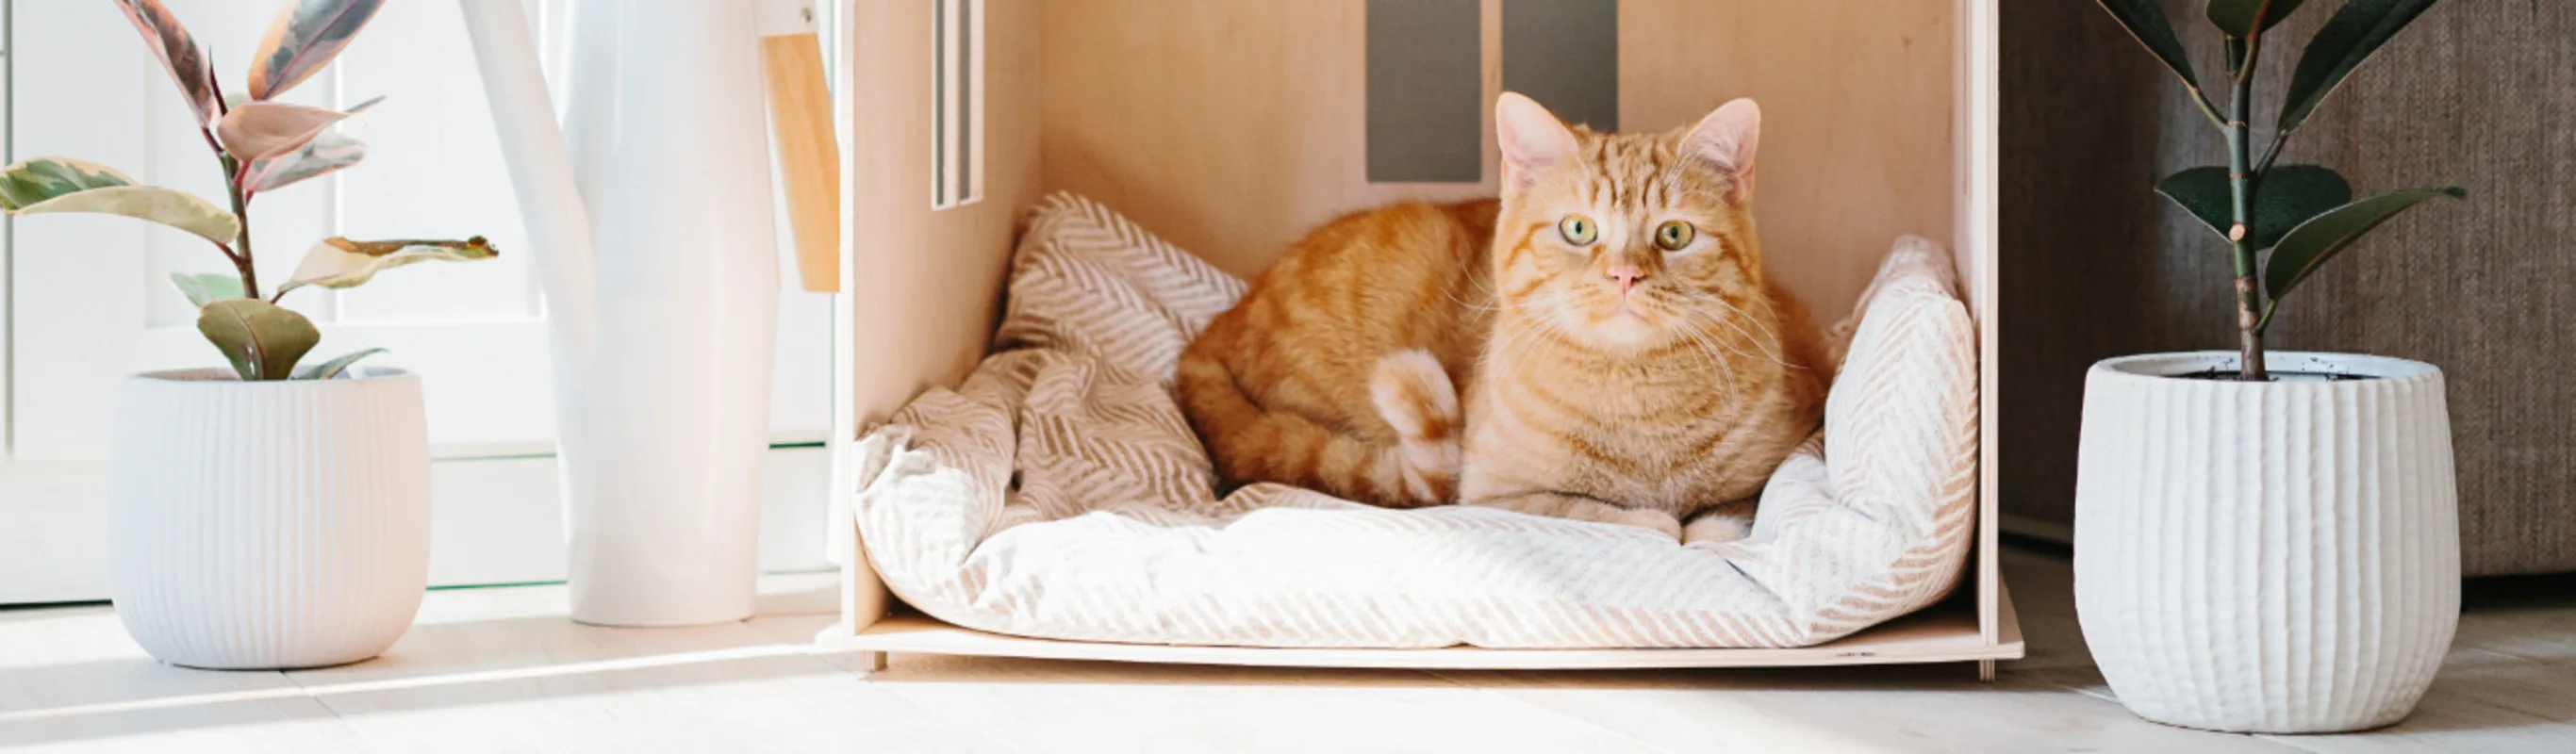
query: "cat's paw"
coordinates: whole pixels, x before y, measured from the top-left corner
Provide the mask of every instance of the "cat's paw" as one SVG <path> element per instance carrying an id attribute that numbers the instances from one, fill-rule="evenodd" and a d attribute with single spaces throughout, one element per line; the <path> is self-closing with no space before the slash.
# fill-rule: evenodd
<path id="1" fill-rule="evenodd" d="M 1752 529 L 1752 520 L 1750 514 L 1725 511 L 1705 513 L 1692 520 L 1683 530 L 1682 540 L 1685 545 L 1703 542 L 1718 543 L 1738 541 L 1749 537 Z"/>
<path id="2" fill-rule="evenodd" d="M 1608 522 L 1652 529 L 1676 540 L 1681 540 L 1684 535 L 1684 526 L 1672 515 L 1661 510 L 1630 508 L 1617 508 L 1615 513 L 1608 516 Z"/>
<path id="3" fill-rule="evenodd" d="M 1435 443 L 1406 440 L 1381 450 L 1371 474 L 1372 480 L 1382 488 L 1399 492 L 1400 499 L 1379 504 L 1399 507 L 1417 507 L 1449 503 L 1457 488 L 1459 464 L 1459 448 L 1454 440 Z"/>

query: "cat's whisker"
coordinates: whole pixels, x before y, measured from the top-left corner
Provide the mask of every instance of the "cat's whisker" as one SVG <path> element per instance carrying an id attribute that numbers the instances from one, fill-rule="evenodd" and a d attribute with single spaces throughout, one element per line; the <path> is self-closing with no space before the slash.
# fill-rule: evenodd
<path id="1" fill-rule="evenodd" d="M 1512 353 L 1515 349 L 1527 351 L 1536 346 L 1542 339 L 1551 334 L 1558 334 L 1549 315 L 1536 312 L 1522 312 L 1524 319 L 1510 332 L 1497 339 L 1498 345 L 1489 345 L 1488 356 L 1498 355 L 1502 357 L 1513 381 L 1517 382 L 1527 361 Z"/>
<path id="2" fill-rule="evenodd" d="M 1482 303 L 1474 303 L 1460 298 L 1456 292 L 1446 287 L 1441 288 L 1442 294 L 1458 305 L 1463 309 L 1470 312 L 1491 312 L 1499 310 L 1501 306 L 1491 287 L 1480 277 L 1471 277 L 1470 282 L 1478 291 L 1477 300 Z"/>
<path id="3" fill-rule="evenodd" d="M 1507 358 L 1507 367 L 1512 381 L 1500 384 L 1518 384 L 1532 359 L 1519 358 L 1529 355 L 1542 345 L 1565 338 L 1567 334 L 1557 324 L 1555 315 L 1563 306 L 1570 293 L 1563 289 L 1542 289 L 1542 291 L 1524 299 L 1512 311 L 1523 319 L 1515 329 L 1502 339 L 1503 347 L 1496 350 Z M 1514 355 L 1513 350 L 1522 352 Z"/>
<path id="4" fill-rule="evenodd" d="M 1755 348 L 1760 351 L 1762 357 L 1780 366 L 1795 369 L 1801 368 L 1786 361 L 1769 340 L 1757 336 L 1737 321 L 1741 319 L 1751 319 L 1752 315 L 1720 297 L 1706 295 L 1705 299 L 1725 308 L 1737 317 L 1709 316 L 1708 318 L 1724 324 L 1733 329 Z M 1693 309 L 1694 313 L 1706 315 L 1710 313 L 1703 309 Z M 1738 351 L 1740 355 L 1752 356 Z"/>
<path id="5" fill-rule="evenodd" d="M 1741 327 L 1722 317 L 1712 316 L 1704 310 L 1693 308 L 1686 310 L 1688 316 L 1677 317 L 1676 322 L 1683 326 L 1692 328 L 1705 335 L 1716 345 L 1737 356 L 1749 359 L 1756 358 L 1756 355 L 1732 344 L 1730 340 L 1703 326 L 1702 322 L 1714 322 L 1727 325 L 1748 340 L 1754 340 L 1753 336 Z M 1756 349 L 1761 348 L 1757 340 Z M 1769 359 L 1776 363 L 1778 359 Z"/>
<path id="6" fill-rule="evenodd" d="M 1685 320 L 1677 330 L 1692 341 L 1695 345 L 1694 355 L 1705 363 L 1712 365 L 1725 376 L 1728 393 L 1737 393 L 1739 388 L 1738 378 L 1731 361 L 1716 353 L 1717 349 L 1701 329 Z"/>

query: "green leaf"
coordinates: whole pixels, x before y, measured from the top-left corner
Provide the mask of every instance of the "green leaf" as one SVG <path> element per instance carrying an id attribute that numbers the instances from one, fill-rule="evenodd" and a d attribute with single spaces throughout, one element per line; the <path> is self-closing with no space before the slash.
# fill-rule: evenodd
<path id="1" fill-rule="evenodd" d="M 219 142 L 230 155 L 247 162 L 281 155 L 310 143 L 339 121 L 363 112 L 382 101 L 384 97 L 375 97 L 344 111 L 275 102 L 255 101 L 232 107 L 220 120 L 214 130 Z"/>
<path id="2" fill-rule="evenodd" d="M 498 255 L 485 238 L 477 236 L 463 241 L 439 240 L 354 241 L 339 237 L 327 238 L 310 249 L 279 294 L 307 285 L 336 289 L 353 287 L 365 283 L 380 271 L 423 261 L 470 261 L 494 258 Z"/>
<path id="3" fill-rule="evenodd" d="M 169 189 L 134 185 L 129 177 L 103 165 L 64 158 L 35 158 L 0 168 L 0 208 L 14 215 L 60 212 L 81 212 L 123 215 L 179 228 L 219 244 L 230 244 L 239 230 L 238 222 L 230 212 L 194 195 Z"/>
<path id="4" fill-rule="evenodd" d="M 2229 37 L 2240 38 L 2252 37 L 2262 30 L 2267 30 L 2295 11 L 2305 0 L 2209 0 L 2206 7 L 2206 15 L 2209 21 Z"/>
<path id="5" fill-rule="evenodd" d="M 2438 197 L 2465 198 L 2465 191 L 2457 187 L 2439 189 L 2402 190 L 2346 204 L 2321 214 L 2289 231 L 2274 250 L 2264 269 L 2266 288 L 2274 302 L 2307 278 L 2324 263 L 2350 246 L 2371 230 L 2399 213 L 2420 203 Z M 2268 311 L 2257 329 L 2267 326 L 2270 318 Z"/>
<path id="6" fill-rule="evenodd" d="M 298 370 L 293 379 L 312 380 L 325 380 L 337 377 L 358 361 L 373 355 L 387 352 L 386 348 L 376 347 L 349 353 L 317 365 Z"/>
<path id="7" fill-rule="evenodd" d="M 288 153 L 252 160 L 244 170 L 243 184 L 256 193 L 270 192 L 307 179 L 339 170 L 355 164 L 364 157 L 367 149 L 364 144 L 338 132 L 324 131 L 306 144 Z"/>
<path id="8" fill-rule="evenodd" d="M 2228 169 L 2222 166 L 2204 166 L 2185 170 L 2167 177 L 2157 185 L 2156 191 L 2184 208 L 2224 239 L 2232 226 L 2232 190 L 2228 182 Z"/>
<path id="9" fill-rule="evenodd" d="M 244 380 L 280 380 L 289 378 L 296 363 L 318 342 L 320 335 L 314 326 L 301 314 L 255 299 L 235 299 L 216 302 L 203 308 L 198 321 L 199 331 L 223 353 Z"/>
<path id="10" fill-rule="evenodd" d="M 209 123 L 217 114 L 218 88 L 210 67 L 196 42 L 179 21 L 157 0 L 118 0 L 117 4 L 133 24 L 176 83 L 200 126 Z"/>
<path id="11" fill-rule="evenodd" d="M 2157 0 L 2098 0 L 2101 6 L 2168 68 L 2196 92 L 2200 89 L 2184 49 Z"/>
<path id="12" fill-rule="evenodd" d="M 134 185 L 129 177 L 107 166 L 68 158 L 35 158 L 0 168 L 0 205 L 13 212 L 21 211 L 26 207 L 66 195 L 93 189 Z"/>
<path id="13" fill-rule="evenodd" d="M 2351 190 L 2347 180 L 2328 168 L 2310 165 L 2281 165 L 2267 171 L 2255 189 L 2254 220 L 2248 234 L 2253 249 L 2274 247 L 2289 230 L 2325 211 L 2351 201 Z M 2210 166 L 2189 169 L 2169 176 L 2156 190 L 2193 214 L 2218 235 L 2225 238 L 2233 224 L 2232 195 L 2225 166 Z"/>
<path id="14" fill-rule="evenodd" d="M 282 9 L 268 28 L 254 56 L 247 83 L 253 99 L 268 101 L 318 72 L 338 54 L 383 5 L 383 0 L 299 0 Z"/>
<path id="15" fill-rule="evenodd" d="M 218 301 L 245 298 L 244 290 L 237 273 L 208 273 L 194 274 L 173 272 L 170 277 L 175 287 L 194 305 L 201 309 Z"/>
<path id="16" fill-rule="evenodd" d="M 2352 201 L 2352 190 L 2347 180 L 2331 169 L 2310 165 L 2283 165 L 2274 167 L 2263 175 L 2256 191 L 2255 223 L 2251 233 L 2253 247 L 2259 249 L 2273 248 L 2293 229 L 2325 212 Z"/>
<path id="17" fill-rule="evenodd" d="M 2286 134 L 2294 131 L 2347 76 L 2386 42 L 2432 5 L 2435 0 L 2351 0 L 2326 22 L 2309 43 L 2292 75 L 2276 127 L 2277 133 Z"/>

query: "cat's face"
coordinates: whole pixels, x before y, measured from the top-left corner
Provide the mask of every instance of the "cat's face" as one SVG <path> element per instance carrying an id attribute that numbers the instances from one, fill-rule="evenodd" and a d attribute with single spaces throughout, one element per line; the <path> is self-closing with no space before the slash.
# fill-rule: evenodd
<path id="1" fill-rule="evenodd" d="M 1764 307 L 1759 250 L 1748 209 L 1759 115 L 1751 100 L 1732 101 L 1691 128 L 1664 134 L 1599 134 L 1567 128 L 1537 104 L 1508 93 L 1496 111 L 1504 157 L 1503 208 L 1496 235 L 1496 288 L 1506 305 L 1517 306 L 1562 337 L 1594 347 L 1618 350 L 1650 348 L 1680 342 L 1717 343 L 1751 325 L 1748 307 Z"/>

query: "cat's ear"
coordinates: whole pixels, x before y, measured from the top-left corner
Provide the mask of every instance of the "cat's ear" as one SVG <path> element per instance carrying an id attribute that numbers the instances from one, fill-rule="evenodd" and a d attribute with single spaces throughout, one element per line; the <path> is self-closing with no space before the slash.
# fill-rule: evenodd
<path id="1" fill-rule="evenodd" d="M 1759 108 L 1752 99 L 1739 98 L 1726 103 L 1705 117 L 1690 129 L 1682 141 L 1682 153 L 1701 160 L 1709 167 L 1730 179 L 1727 202 L 1740 204 L 1750 199 L 1754 184 L 1754 169 L 1761 119 Z"/>
<path id="2" fill-rule="evenodd" d="M 1526 189 L 1533 182 L 1536 171 L 1557 163 L 1571 156 L 1577 147 L 1574 134 L 1555 116 L 1536 102 L 1521 94 L 1505 91 L 1496 103 L 1495 122 L 1501 154 L 1503 185 L 1508 192 Z"/>

